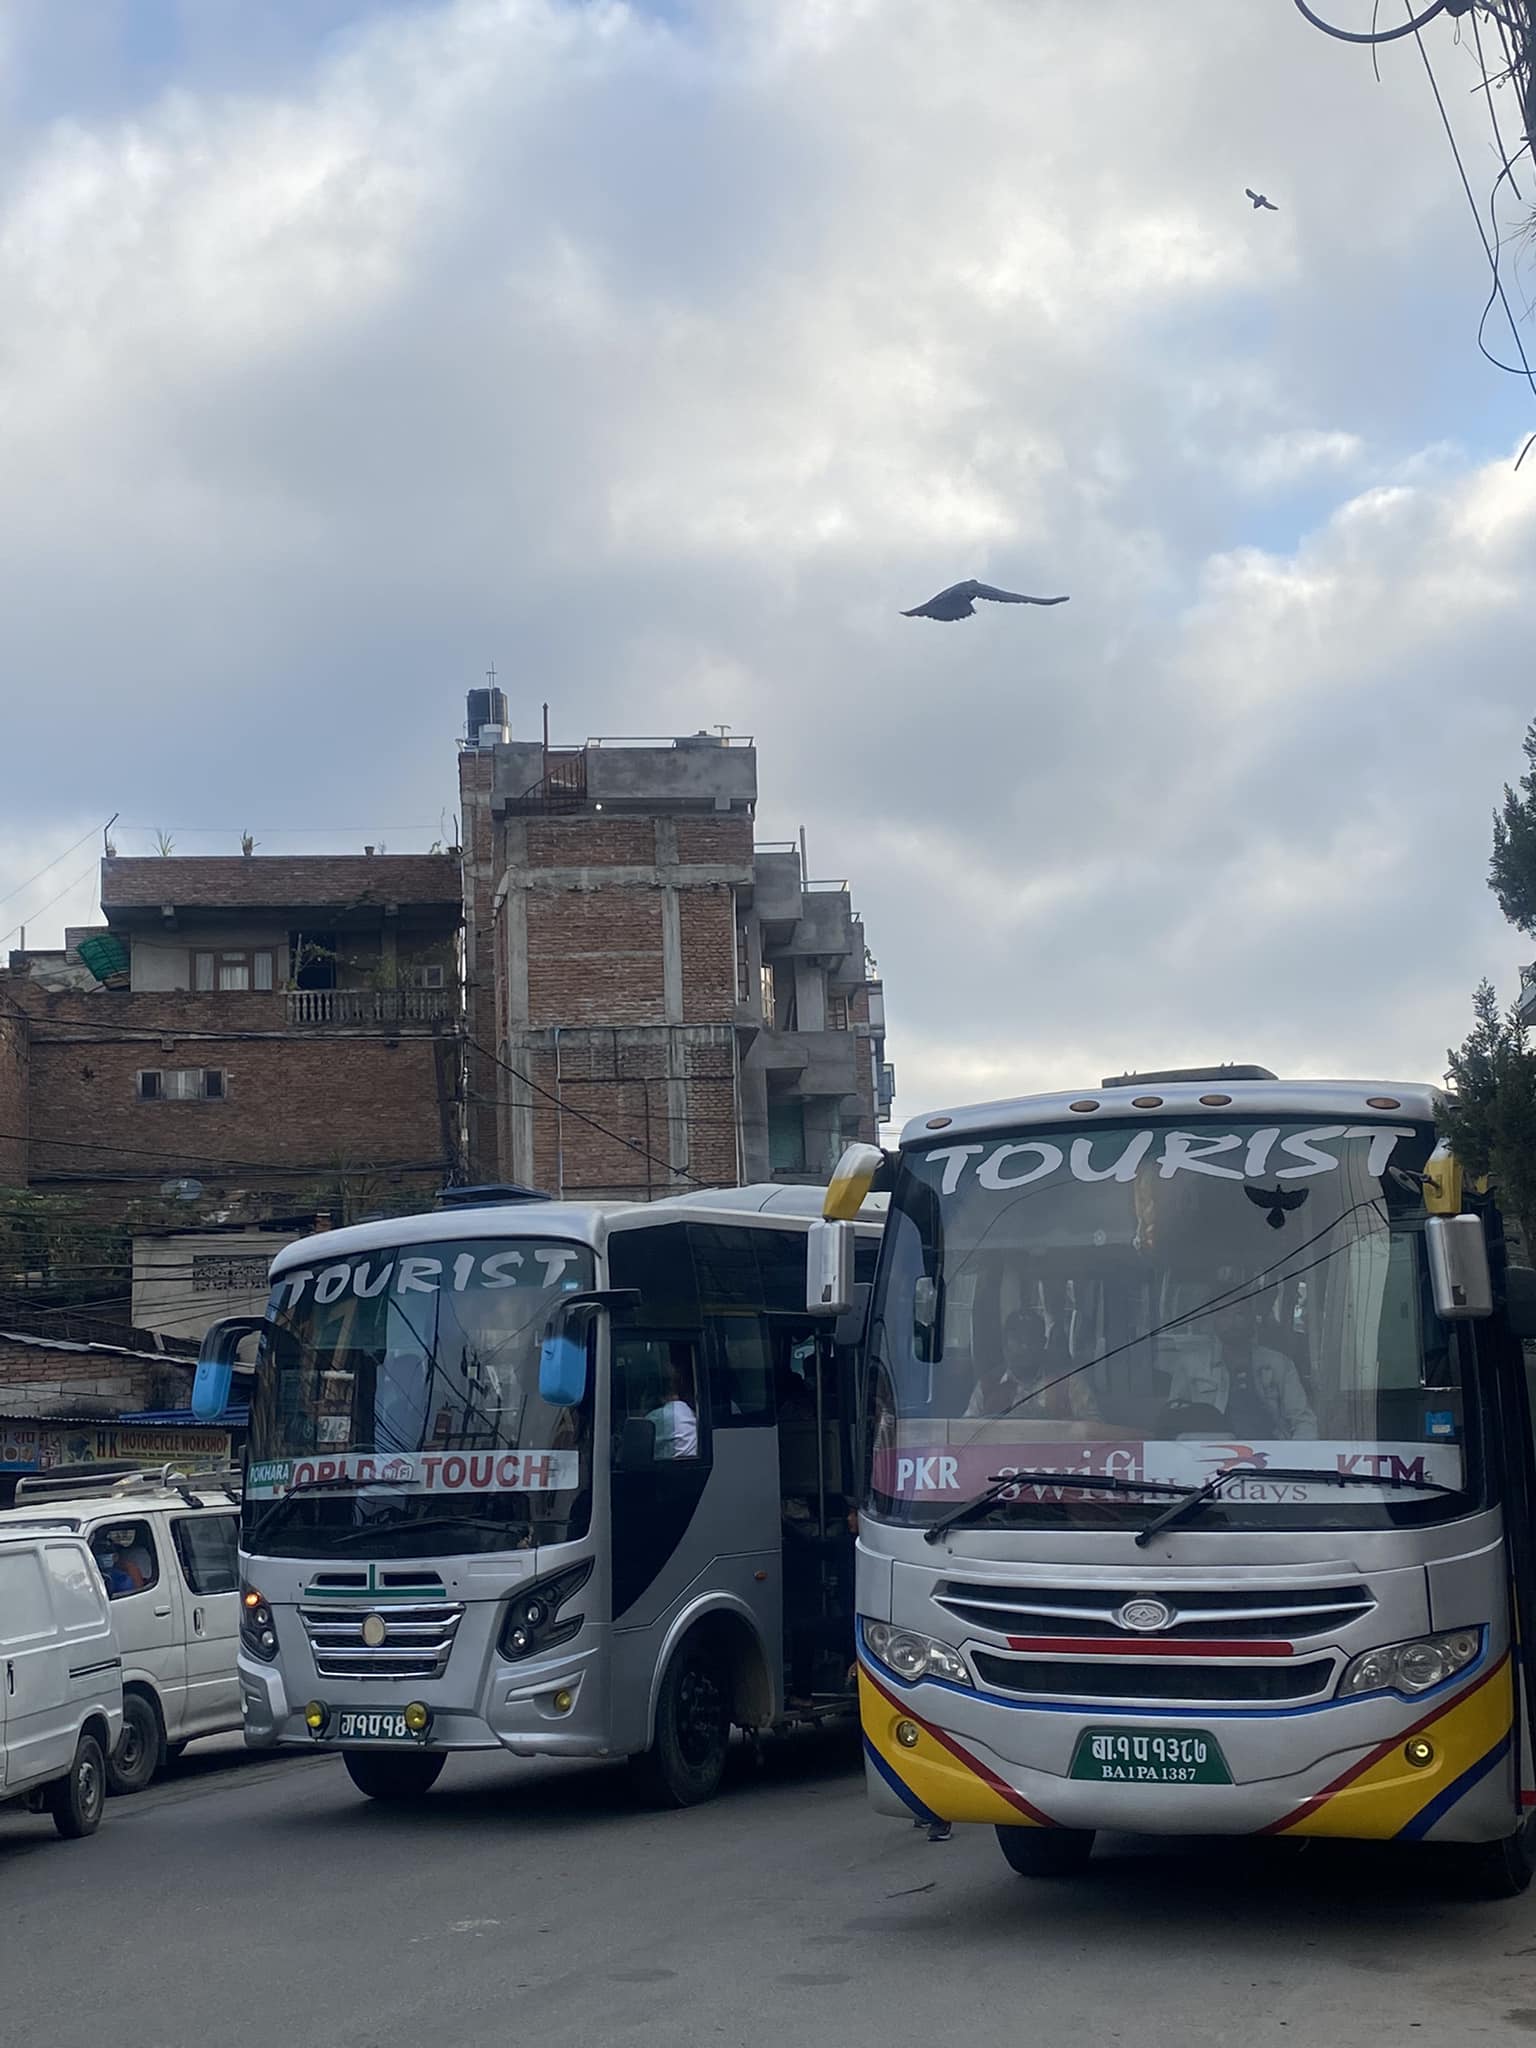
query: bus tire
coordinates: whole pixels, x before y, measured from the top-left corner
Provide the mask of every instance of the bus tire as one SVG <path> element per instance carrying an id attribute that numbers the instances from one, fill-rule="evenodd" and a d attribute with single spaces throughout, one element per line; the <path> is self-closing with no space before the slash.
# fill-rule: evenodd
<path id="1" fill-rule="evenodd" d="M 1527 1815 L 1514 1833 L 1497 1841 L 1460 1846 L 1452 1852 L 1458 1859 L 1468 1890 L 1476 1897 L 1489 1900 L 1508 1899 L 1521 1895 L 1528 1889 L 1536 1872 L 1536 1812 Z"/>
<path id="2" fill-rule="evenodd" d="M 349 1750 L 343 1752 L 344 1766 L 355 1787 L 371 1799 L 386 1803 L 410 1803 L 423 1798 L 432 1788 L 445 1765 L 446 1753 L 441 1751 L 394 1754 Z"/>
<path id="3" fill-rule="evenodd" d="M 106 1793 L 106 1759 L 102 1744 L 94 1733 L 86 1732 L 80 1736 L 69 1774 L 47 1789 L 46 1802 L 58 1834 L 65 1839 L 80 1839 L 94 1834 L 102 1818 Z"/>
<path id="4" fill-rule="evenodd" d="M 680 1808 L 708 1801 L 717 1793 L 725 1770 L 731 1725 L 730 1696 L 725 1668 L 710 1642 L 700 1633 L 684 1640 L 667 1667 L 657 1700 L 654 1738 L 650 1748 L 632 1760 L 632 1772 L 638 1789 L 649 1804 Z"/>
<path id="5" fill-rule="evenodd" d="M 1018 1875 L 1037 1878 L 1065 1877 L 1079 1874 L 1089 1863 L 1095 1839 L 1094 1831 L 1030 1826 L 999 1826 L 995 1830 L 1004 1858 Z"/>
<path id="6" fill-rule="evenodd" d="M 107 1763 L 107 1788 L 115 1796 L 133 1795 L 147 1788 L 159 1771 L 164 1757 L 164 1736 L 158 1710 L 152 1697 L 138 1690 L 126 1690 L 124 1694 L 124 1715 L 122 1732 L 118 1743 Z"/>

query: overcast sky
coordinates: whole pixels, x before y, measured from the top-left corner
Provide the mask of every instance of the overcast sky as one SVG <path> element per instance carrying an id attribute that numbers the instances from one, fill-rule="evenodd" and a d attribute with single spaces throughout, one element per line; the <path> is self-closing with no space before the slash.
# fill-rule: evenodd
<path id="1" fill-rule="evenodd" d="M 1095 1080 L 1126 1065 L 1255 1058 L 1282 1071 L 1438 1078 L 1484 972 L 1512 994 L 1526 954 L 1485 888 L 1490 814 L 1536 706 L 1536 458 L 1513 474 L 1536 401 L 1475 351 L 1487 269 L 1413 42 L 1370 59 L 1309 29 L 1283 0 L 431 0 L 8 0 L 0 10 L 0 689 L 0 921 L 43 945 L 92 915 L 100 822 L 117 810 L 119 850 L 234 851 L 246 826 L 270 853 L 451 837 L 463 694 L 493 659 L 525 737 L 547 698 L 557 739 L 729 726 L 758 740 L 762 838 L 807 830 L 813 871 L 850 877 L 885 979 L 900 1110 Z M 1497 169 L 1469 52 L 1444 20 L 1425 34 L 1480 194 Z M 1052 611 L 991 608 L 956 626 L 896 614 L 967 575 L 1073 600 Z M 1536 289 L 1536 264 L 1512 245 L 1514 304 Z"/>

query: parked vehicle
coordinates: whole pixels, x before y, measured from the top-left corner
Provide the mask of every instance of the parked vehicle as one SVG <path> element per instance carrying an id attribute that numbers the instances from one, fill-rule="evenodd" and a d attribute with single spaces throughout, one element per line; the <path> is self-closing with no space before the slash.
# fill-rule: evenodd
<path id="1" fill-rule="evenodd" d="M 503 1748 L 517 1755 L 631 1757 L 649 1794 L 675 1806 L 709 1797 L 720 1783 L 729 1732 L 851 1715 L 853 1366 L 859 1319 L 812 1316 L 804 1306 L 807 1230 L 820 1209 L 820 1190 L 768 1184 L 630 1205 L 526 1200 L 363 1224 L 298 1242 L 278 1254 L 256 1375 L 244 1511 L 240 1666 L 247 1742 L 254 1747 L 339 1746 L 352 1781 L 369 1797 L 404 1801 L 427 1791 L 452 1751 Z M 237 1317 L 204 1335 L 209 1377 L 253 1323 Z M 874 1266 L 879 1206 L 859 1220 L 853 1257 Z"/>
<path id="2" fill-rule="evenodd" d="M 0 1529 L 0 1805 L 24 1801 L 36 1812 L 49 1811 L 60 1835 L 74 1839 L 94 1833 L 102 1816 L 108 1764 L 124 1725 L 121 1668 L 106 1595 L 86 1543 L 75 1533 Z"/>
<path id="3" fill-rule="evenodd" d="M 893 1817 L 993 1824 L 1011 1868 L 1040 1876 L 1082 1869 L 1100 1828 L 1166 1835 L 1263 1834 L 1424 1842 L 1494 1895 L 1523 1890 L 1536 1870 L 1536 1693 L 1521 1646 L 1536 1639 L 1535 1469 L 1523 1338 L 1536 1336 L 1536 1275 L 1507 1256 L 1498 1208 L 1436 1140 L 1437 1094 L 1423 1085 L 1278 1081 L 1259 1070 L 1131 1076 L 1082 1095 L 1026 1098 L 915 1119 L 891 1161 L 864 1147 L 846 1158 L 826 1207 L 833 1245 L 868 1188 L 887 1181 L 891 1202 L 869 1321 L 866 1481 L 859 1548 L 860 1672 L 869 1793 Z"/>
<path id="4" fill-rule="evenodd" d="M 16 1506 L 0 1514 L 0 1534 L 19 1529 L 71 1532 L 84 1538 L 105 1586 L 116 1643 L 122 1659 L 123 1714 L 121 1738 L 106 1760 L 109 1789 L 120 1794 L 139 1792 L 191 1741 L 242 1726 L 237 1668 L 239 1479 L 231 1472 L 182 1474 L 167 1468 L 153 1473 L 136 1472 L 105 1480 L 84 1474 L 70 1477 L 28 1476 L 18 1484 Z"/>

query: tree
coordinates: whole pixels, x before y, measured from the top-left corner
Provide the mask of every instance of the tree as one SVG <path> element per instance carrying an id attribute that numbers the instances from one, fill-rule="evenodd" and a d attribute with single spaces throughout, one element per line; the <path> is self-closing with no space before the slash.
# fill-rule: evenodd
<path id="1" fill-rule="evenodd" d="M 1464 1167 L 1473 1174 L 1490 1176 L 1506 1213 L 1518 1224 L 1526 1244 L 1536 1244 L 1536 1062 L 1524 1023 L 1515 1007 L 1502 1013 L 1492 984 L 1485 980 L 1474 996 L 1475 1026 L 1460 1049 L 1449 1054 L 1449 1074 L 1455 1098 L 1442 1109 L 1441 1129 Z"/>
<path id="2" fill-rule="evenodd" d="M 1536 721 L 1528 727 L 1522 745 L 1528 766 L 1517 791 L 1506 784 L 1502 808 L 1494 816 L 1494 844 L 1490 867 L 1490 884 L 1508 921 L 1524 934 L 1536 939 Z"/>

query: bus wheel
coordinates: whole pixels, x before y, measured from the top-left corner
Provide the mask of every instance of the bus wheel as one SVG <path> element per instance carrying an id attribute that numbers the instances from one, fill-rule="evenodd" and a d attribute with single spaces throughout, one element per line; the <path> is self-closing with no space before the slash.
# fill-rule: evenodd
<path id="1" fill-rule="evenodd" d="M 641 1794 L 656 1805 L 683 1807 L 707 1801 L 718 1791 L 725 1769 L 730 1729 L 730 1709 L 725 1674 L 718 1658 L 706 1640 L 696 1637 L 683 1643 L 666 1670 L 657 1703 L 655 1733 L 651 1748 L 633 1760 L 633 1769 Z"/>
<path id="2" fill-rule="evenodd" d="M 1015 1872 L 1023 1876 L 1044 1878 L 1071 1876 L 1081 1872 L 1090 1860 L 1095 1837 L 1093 1831 L 1036 1827 L 998 1826 L 995 1831 L 1004 1858 Z"/>
<path id="3" fill-rule="evenodd" d="M 396 1755 L 366 1751 L 343 1751 L 344 1766 L 354 1785 L 368 1797 L 382 1802 L 405 1803 L 422 1798 L 434 1785 L 446 1762 L 446 1754 L 440 1751 Z"/>
<path id="4" fill-rule="evenodd" d="M 1514 1834 L 1497 1841 L 1465 1846 L 1453 1851 L 1459 1862 L 1468 1887 L 1476 1897 L 1488 1899 L 1512 1898 L 1526 1892 L 1536 1871 L 1536 1813 L 1527 1815 Z"/>

